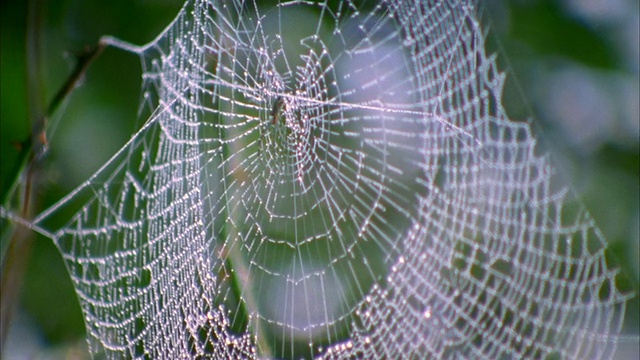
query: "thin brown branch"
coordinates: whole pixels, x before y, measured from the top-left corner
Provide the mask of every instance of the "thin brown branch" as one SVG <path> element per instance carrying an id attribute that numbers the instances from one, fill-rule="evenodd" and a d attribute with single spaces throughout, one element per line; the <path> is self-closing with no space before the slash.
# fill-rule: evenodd
<path id="1" fill-rule="evenodd" d="M 33 195 L 37 193 L 38 185 L 38 179 L 37 174 L 48 147 L 46 133 L 48 120 L 68 97 L 83 79 L 90 65 L 104 50 L 107 44 L 100 42 L 92 48 L 85 48 L 78 56 L 75 68 L 51 101 L 45 112 L 41 71 L 41 35 L 42 15 L 39 10 L 38 0 L 31 0 L 28 7 L 27 30 L 27 92 L 31 133 L 30 137 L 22 143 L 22 150 L 15 168 L 15 181 L 21 185 L 21 192 L 22 196 L 20 213 L 22 218 L 26 220 L 31 219 L 37 202 Z M 0 355 L 4 348 L 14 308 L 21 291 L 24 274 L 31 254 L 32 242 L 32 233 L 23 226 L 18 224 L 15 228 L 9 244 L 5 259 L 3 258 L 0 300 L 1 304 L 0 329 Z M 23 175 L 21 169 L 26 169 Z"/>

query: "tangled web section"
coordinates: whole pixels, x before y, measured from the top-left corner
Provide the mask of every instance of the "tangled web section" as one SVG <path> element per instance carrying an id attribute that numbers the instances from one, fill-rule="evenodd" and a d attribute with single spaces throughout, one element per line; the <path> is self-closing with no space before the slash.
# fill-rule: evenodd
<path id="1" fill-rule="evenodd" d="M 92 354 L 109 358 L 396 358 L 533 358 L 564 359 L 609 358 L 614 354 L 627 296 L 616 287 L 617 270 L 606 263 L 604 239 L 590 216 L 558 179 L 546 155 L 539 153 L 528 124 L 508 119 L 500 102 L 504 77 L 496 68 L 494 57 L 485 54 L 483 34 L 474 1 L 308 1 L 276 2 L 189 0 L 166 30 L 147 46 L 135 47 L 108 37 L 105 42 L 140 55 L 143 69 L 142 108 L 147 120 L 137 133 L 104 167 L 66 198 L 36 218 L 33 225 L 46 231 L 61 251 L 82 307 Z M 66 216 L 65 225 L 54 227 L 51 222 Z"/>

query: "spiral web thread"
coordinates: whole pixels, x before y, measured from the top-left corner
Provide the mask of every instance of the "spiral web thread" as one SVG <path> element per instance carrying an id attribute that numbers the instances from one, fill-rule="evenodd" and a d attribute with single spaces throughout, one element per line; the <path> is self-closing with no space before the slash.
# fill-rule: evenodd
<path id="1" fill-rule="evenodd" d="M 159 38 L 140 48 L 107 37 L 104 41 L 140 55 L 143 68 L 143 108 L 149 110 L 149 118 L 122 150 L 74 192 L 34 220 L 33 225 L 52 238 L 62 253 L 81 303 L 92 353 L 110 358 L 199 358 L 311 357 L 326 358 L 609 358 L 614 354 L 627 297 L 615 287 L 616 270 L 605 263 L 605 241 L 586 211 L 557 180 L 548 158 L 538 153 L 529 125 L 509 120 L 500 101 L 504 76 L 497 71 L 494 59 L 484 53 L 484 37 L 472 1 L 304 2 L 278 3 L 190 0 Z M 64 215 L 75 210 L 63 227 L 53 228 L 47 223 Z"/>

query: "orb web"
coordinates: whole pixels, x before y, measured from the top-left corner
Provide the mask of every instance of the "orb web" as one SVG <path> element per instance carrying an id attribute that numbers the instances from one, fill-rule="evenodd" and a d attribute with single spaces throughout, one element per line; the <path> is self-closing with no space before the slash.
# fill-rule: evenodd
<path id="1" fill-rule="evenodd" d="M 615 287 L 616 270 L 605 262 L 605 241 L 587 212 L 558 179 L 548 158 L 539 152 L 528 123 L 510 121 L 500 104 L 504 75 L 497 70 L 494 57 L 487 55 L 474 1 L 366 1 L 274 2 L 189 0 L 167 29 L 149 44 L 138 48 L 108 37 L 105 42 L 140 55 L 143 69 L 142 108 L 149 118 L 120 151 L 79 188 L 34 220 L 34 226 L 53 238 L 67 265 L 83 310 L 92 354 L 115 358 L 311 358 L 392 358 L 398 356 L 429 358 L 610 358 L 615 348 L 627 296 Z M 66 215 L 68 208 L 75 209 L 64 226 L 51 229 L 48 221 Z"/>

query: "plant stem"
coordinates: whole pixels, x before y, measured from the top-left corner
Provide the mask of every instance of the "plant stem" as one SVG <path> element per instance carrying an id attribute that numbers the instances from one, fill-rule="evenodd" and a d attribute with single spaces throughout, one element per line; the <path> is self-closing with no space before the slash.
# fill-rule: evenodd
<path id="1" fill-rule="evenodd" d="M 76 67 L 56 94 L 45 110 L 44 91 L 41 62 L 42 8 L 37 0 L 30 0 L 28 5 L 27 22 L 27 93 L 29 120 L 31 127 L 31 135 L 24 141 L 14 169 L 15 173 L 14 182 L 3 196 L 2 204 L 8 207 L 8 198 L 14 194 L 16 189 L 20 189 L 21 197 L 19 215 L 28 222 L 32 217 L 38 201 L 32 195 L 37 193 L 39 183 L 37 174 L 48 147 L 46 133 L 48 120 L 73 91 L 84 76 L 89 66 L 104 50 L 106 43 L 100 42 L 94 48 L 85 48 L 77 57 Z M 2 260 L 2 268 L 0 301 L 1 305 L 0 328 L 0 355 L 4 348 L 14 308 L 21 291 L 24 274 L 31 254 L 33 237 L 31 231 L 19 223 L 13 230 L 6 253 Z"/>

